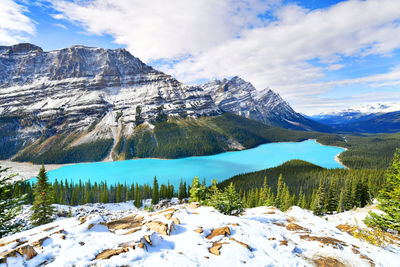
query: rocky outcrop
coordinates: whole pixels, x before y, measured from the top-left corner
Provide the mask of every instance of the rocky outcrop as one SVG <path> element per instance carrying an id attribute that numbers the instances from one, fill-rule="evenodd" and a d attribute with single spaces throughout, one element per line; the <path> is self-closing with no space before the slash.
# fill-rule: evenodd
<path id="1" fill-rule="evenodd" d="M 271 125 L 290 129 L 301 130 L 306 130 L 331 131 L 330 128 L 306 118 L 302 115 L 294 111 L 288 103 L 282 99 L 280 95 L 268 88 L 263 90 L 258 90 L 250 83 L 245 81 L 239 77 L 236 76 L 231 79 L 215 80 L 206 83 L 200 86 L 213 98 L 215 103 L 222 111 L 229 112 Z"/>
<path id="2" fill-rule="evenodd" d="M 124 49 L 107 49 L 79 46 L 74 46 L 59 50 L 45 52 L 39 47 L 29 44 L 21 44 L 13 46 L 0 46 L 0 148 L 8 146 L 7 152 L 0 153 L 0 157 L 7 158 L 41 138 L 47 138 L 56 135 L 76 133 L 80 139 L 70 146 L 91 142 L 97 139 L 111 138 L 116 140 L 122 135 L 130 135 L 135 127 L 139 108 L 143 120 L 153 120 L 158 112 L 157 108 L 163 106 L 163 113 L 167 115 L 187 115 L 191 116 L 212 115 L 221 113 L 210 97 L 200 87 L 188 86 L 167 75 L 148 66 Z"/>

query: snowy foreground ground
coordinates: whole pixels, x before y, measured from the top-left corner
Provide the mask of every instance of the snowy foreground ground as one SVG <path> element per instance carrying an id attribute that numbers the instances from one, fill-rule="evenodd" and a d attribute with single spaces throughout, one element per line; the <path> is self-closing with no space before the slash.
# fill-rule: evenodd
<path id="1" fill-rule="evenodd" d="M 129 202 L 117 204 L 96 204 L 73 207 L 74 218 L 59 219 L 55 222 L 0 239 L 0 250 L 1 266 L 91 266 L 251 266 L 400 266 L 400 243 L 394 243 L 384 249 L 366 243 L 337 228 L 337 225 L 360 224 L 370 208 L 359 209 L 322 218 L 314 216 L 311 212 L 295 207 L 284 213 L 272 207 L 262 207 L 247 209 L 243 215 L 238 217 L 222 215 L 211 207 L 198 207 L 194 204 L 177 205 L 161 211 L 152 212 L 138 211 Z M 68 207 L 57 205 L 66 211 Z"/>

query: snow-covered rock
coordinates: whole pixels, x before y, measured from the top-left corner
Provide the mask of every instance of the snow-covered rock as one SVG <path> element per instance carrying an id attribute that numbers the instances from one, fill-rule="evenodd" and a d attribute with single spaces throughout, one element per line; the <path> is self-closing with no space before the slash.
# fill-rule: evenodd
<path id="1" fill-rule="evenodd" d="M 244 214 L 238 217 L 221 214 L 211 207 L 199 207 L 190 204 L 174 206 L 161 211 L 151 212 L 140 211 L 132 207 L 131 203 L 107 204 L 111 212 L 119 212 L 125 216 L 111 218 L 100 212 L 64 219 L 0 239 L 0 255 L 2 264 L 6 261 L 11 266 L 36 266 L 40 264 L 47 266 L 87 266 L 91 265 L 112 266 L 238 266 L 311 266 L 319 265 L 330 266 L 397 266 L 400 259 L 400 246 L 398 241 L 383 249 L 364 242 L 339 229 L 338 225 L 350 222 L 355 215 L 359 219 L 365 218 L 369 208 L 323 217 L 314 216 L 311 212 L 294 207 L 284 213 L 272 207 L 262 207 L 247 209 Z M 94 207 L 101 204 L 93 204 Z"/>
<path id="2" fill-rule="evenodd" d="M 304 117 L 303 115 L 294 111 L 291 107 L 279 94 L 268 88 L 262 90 L 258 90 L 249 82 L 244 81 L 241 77 L 236 76 L 230 79 L 216 80 L 210 81 L 200 86 L 211 96 L 215 103 L 221 110 L 239 115 L 268 124 L 289 129 L 304 130 L 330 131 L 330 129 Z"/>
<path id="3" fill-rule="evenodd" d="M 130 135 L 135 127 L 136 108 L 140 105 L 143 119 L 154 119 L 158 108 L 163 105 L 165 114 L 178 115 L 185 111 L 188 116 L 214 115 L 221 113 L 212 100 L 200 87 L 190 86 L 181 83 L 172 77 L 154 69 L 139 60 L 124 49 L 107 49 L 79 46 L 74 46 L 64 49 L 46 52 L 39 47 L 29 44 L 20 44 L 12 46 L 0 46 L 0 131 L 7 129 L 9 135 L 0 135 L 0 143 L 7 143 L 11 155 L 42 136 L 49 137 L 58 134 L 82 133 L 91 127 L 95 126 L 87 137 L 82 136 L 77 144 L 88 142 L 101 138 L 112 138 L 117 141 L 121 134 Z"/>

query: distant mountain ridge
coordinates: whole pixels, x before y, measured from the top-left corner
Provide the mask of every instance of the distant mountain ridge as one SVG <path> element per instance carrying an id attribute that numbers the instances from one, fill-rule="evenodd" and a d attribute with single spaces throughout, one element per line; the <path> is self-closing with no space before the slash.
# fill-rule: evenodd
<path id="1" fill-rule="evenodd" d="M 350 110 L 350 111 L 339 112 L 331 114 L 316 115 L 309 117 L 321 123 L 329 126 L 339 131 L 345 132 L 368 133 L 391 133 L 400 132 L 400 111 L 384 112 L 370 112 L 362 113 L 364 112 Z M 376 111 L 378 109 L 371 109 Z"/>
<path id="2" fill-rule="evenodd" d="M 312 131 L 332 132 L 331 128 L 313 121 L 294 111 L 288 103 L 277 93 L 268 88 L 263 90 L 258 90 L 250 83 L 245 81 L 239 77 L 236 76 L 230 79 L 214 80 L 201 85 L 202 89 L 211 96 L 215 103 L 222 111 L 229 112 L 271 125 L 288 129 Z"/>
<path id="3" fill-rule="evenodd" d="M 323 131 L 329 128 L 312 121 L 295 112 L 279 95 L 270 90 L 259 92 L 250 84 L 237 77 L 230 80 L 214 81 L 201 86 L 189 86 L 147 65 L 124 49 L 105 49 L 93 47 L 77 46 L 47 52 L 32 44 L 19 44 L 12 46 L 0 46 L 0 158 L 4 159 L 11 158 L 22 161 L 41 160 L 52 158 L 61 158 L 61 152 L 78 160 L 91 161 L 121 159 L 120 153 L 136 157 L 134 150 L 138 150 L 140 146 L 137 142 L 158 143 L 154 133 L 154 122 L 166 120 L 167 116 L 179 118 L 198 118 L 202 116 L 219 116 L 225 112 L 229 112 L 257 120 L 266 124 L 290 129 Z M 225 137 L 218 140 L 224 148 L 230 147 Z M 184 130 L 171 127 L 170 131 L 179 131 L 172 134 L 181 135 Z M 141 151 L 140 155 L 155 155 L 148 151 Z M 208 128 L 203 136 L 210 138 Z M 218 130 L 212 129 L 212 136 L 218 134 Z"/>

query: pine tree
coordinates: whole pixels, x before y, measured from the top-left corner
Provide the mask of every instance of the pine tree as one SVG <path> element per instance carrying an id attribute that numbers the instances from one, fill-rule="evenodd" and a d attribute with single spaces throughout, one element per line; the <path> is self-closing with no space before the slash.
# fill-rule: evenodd
<path id="1" fill-rule="evenodd" d="M 53 221 L 54 210 L 51 205 L 53 202 L 47 175 L 46 171 L 43 165 L 39 172 L 34 190 L 34 200 L 32 208 L 32 213 L 31 220 L 33 225 L 36 226 L 48 223 Z"/>
<path id="2" fill-rule="evenodd" d="M 205 201 L 206 197 L 206 190 L 205 185 L 200 184 L 199 179 L 198 177 L 195 177 L 192 182 L 192 185 L 190 189 L 190 202 L 198 202 L 202 203 Z"/>
<path id="3" fill-rule="evenodd" d="M 283 191 L 283 192 L 281 200 L 281 209 L 282 211 L 286 211 L 288 209 L 292 206 L 293 200 L 291 197 L 289 190 L 289 189 L 285 184 Z"/>
<path id="4" fill-rule="evenodd" d="M 185 198 L 186 191 L 186 187 L 184 190 L 184 187 L 183 180 L 181 179 L 179 187 L 178 197 L 181 201 L 184 197 Z"/>
<path id="5" fill-rule="evenodd" d="M 378 197 L 379 205 L 378 204 L 379 209 L 385 212 L 385 214 L 379 215 L 371 212 L 369 217 L 366 218 L 365 223 L 371 226 L 378 227 L 386 231 L 389 229 L 397 231 L 397 234 L 400 230 L 400 149 L 397 150 L 394 156 L 392 164 L 387 171 L 386 176 L 387 179 L 382 190 L 380 192 Z"/>
<path id="6" fill-rule="evenodd" d="M 71 202 L 70 204 L 74 206 L 78 205 L 78 194 L 77 189 L 75 186 L 72 190 Z"/>
<path id="7" fill-rule="evenodd" d="M 136 183 L 135 192 L 135 198 L 134 205 L 138 208 L 142 207 L 141 206 L 142 199 L 141 198 L 141 193 L 139 189 L 138 183 Z"/>
<path id="8" fill-rule="evenodd" d="M 232 182 L 228 187 L 226 187 L 223 193 L 220 193 L 216 185 L 216 181 L 214 179 L 212 189 L 212 200 L 210 201 L 213 207 L 214 207 L 222 213 L 228 215 L 239 215 L 244 209 L 244 205 Z"/>
<path id="9" fill-rule="evenodd" d="M 324 210 L 325 196 L 325 187 L 324 183 L 321 178 L 320 182 L 319 187 L 316 193 L 315 199 L 313 205 L 313 213 L 318 216 L 323 215 Z"/>
<path id="10" fill-rule="evenodd" d="M 9 168 L 3 169 L 0 166 L 0 238 L 4 237 L 7 234 L 17 232 L 20 226 L 18 223 L 12 223 L 11 220 L 21 211 L 21 206 L 26 199 L 26 195 L 10 197 L 10 193 L 12 189 L 15 184 L 10 183 L 11 179 L 16 175 L 11 175 L 6 177 L 2 177 L 1 174 L 7 171 Z"/>
<path id="11" fill-rule="evenodd" d="M 352 180 L 349 178 L 347 182 L 346 182 L 344 194 L 343 200 L 343 204 L 344 210 L 351 210 L 353 207 L 352 190 L 353 186 L 352 185 Z"/>
<path id="12" fill-rule="evenodd" d="M 332 177 L 331 180 L 329 188 L 328 193 L 326 200 L 326 208 L 327 212 L 332 214 L 333 212 L 337 210 L 338 204 L 337 192 L 336 187 L 336 181 L 334 177 Z"/>
<path id="13" fill-rule="evenodd" d="M 277 188 L 277 192 L 275 201 L 275 205 L 278 209 L 279 208 L 281 207 L 282 193 L 283 195 L 284 184 L 282 174 L 280 174 L 278 179 Z"/>
<path id="14" fill-rule="evenodd" d="M 118 182 L 116 193 L 116 203 L 118 203 L 122 201 L 122 185 L 119 183 Z"/>
<path id="15" fill-rule="evenodd" d="M 154 177 L 153 183 L 152 198 L 152 202 L 153 206 L 154 204 L 158 204 L 159 200 L 159 189 L 158 182 L 156 177 Z"/>
<path id="16" fill-rule="evenodd" d="M 298 200 L 296 204 L 298 207 L 302 207 L 302 200 L 304 196 L 304 195 L 302 187 L 300 187 L 299 195 Z"/>

